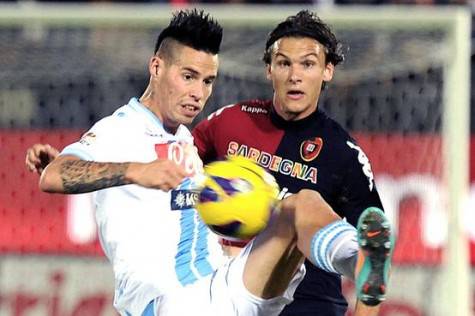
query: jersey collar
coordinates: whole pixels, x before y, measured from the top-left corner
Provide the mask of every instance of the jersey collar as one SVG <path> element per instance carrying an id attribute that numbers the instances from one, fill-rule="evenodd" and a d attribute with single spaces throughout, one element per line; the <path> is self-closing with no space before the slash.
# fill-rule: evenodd
<path id="1" fill-rule="evenodd" d="M 141 103 L 139 101 L 137 98 L 133 97 L 134 98 L 131 98 L 128 104 L 134 111 L 143 116 L 150 122 L 155 126 L 161 128 L 159 129 L 164 129 L 163 124 L 157 116 L 151 111 Z"/>
<path id="2" fill-rule="evenodd" d="M 145 106 L 135 97 L 134 97 L 129 100 L 128 106 L 132 108 L 135 112 L 142 116 L 146 118 L 146 120 L 150 123 L 155 127 L 162 131 L 166 134 L 170 134 L 165 129 L 161 120 L 151 111 Z M 180 124 L 175 134 L 178 135 L 187 134 L 186 131 L 188 130 L 185 125 Z"/>
<path id="3" fill-rule="evenodd" d="M 317 122 L 323 119 L 325 115 L 321 111 L 317 109 L 307 117 L 294 121 L 288 121 L 283 118 L 275 111 L 274 106 L 271 106 L 270 117 L 272 122 L 276 127 L 284 129 L 290 129 L 294 128 L 299 129 L 307 127 L 306 126 L 313 125 Z"/>

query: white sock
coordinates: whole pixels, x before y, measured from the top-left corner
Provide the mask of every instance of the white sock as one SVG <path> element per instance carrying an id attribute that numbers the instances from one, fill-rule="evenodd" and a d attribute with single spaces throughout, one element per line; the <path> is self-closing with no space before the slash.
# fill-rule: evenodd
<path id="1" fill-rule="evenodd" d="M 358 250 L 357 233 L 356 228 L 351 225 L 344 220 L 340 220 L 329 224 L 318 231 L 313 237 L 311 243 L 311 256 L 310 261 L 317 267 L 328 272 L 341 274 L 354 280 L 354 270 L 356 262 Z"/>

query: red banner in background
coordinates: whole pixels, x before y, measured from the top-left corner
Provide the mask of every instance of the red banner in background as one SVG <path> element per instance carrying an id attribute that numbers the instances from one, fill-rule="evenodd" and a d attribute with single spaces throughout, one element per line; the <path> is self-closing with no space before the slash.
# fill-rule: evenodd
<path id="1" fill-rule="evenodd" d="M 38 188 L 38 176 L 30 173 L 24 168 L 25 150 L 33 144 L 47 142 L 56 147 L 61 148 L 79 138 L 81 132 L 68 130 L 44 131 L 14 131 L 2 130 L 0 134 L 0 178 L 3 185 L 0 191 L 0 253 L 34 253 L 49 254 L 102 255 L 96 235 L 90 195 L 67 196 L 42 193 Z M 396 262 L 434 264 L 439 261 L 446 234 L 446 211 L 443 207 L 440 178 L 442 169 L 441 160 L 441 139 L 435 136 L 405 135 L 377 135 L 357 134 L 356 137 L 370 159 L 377 184 L 387 212 L 396 227 L 398 240 L 394 258 Z M 475 138 L 471 139 L 471 175 L 472 188 L 475 188 Z M 475 247 L 475 225 L 470 227 L 471 220 L 467 219 L 469 236 L 473 236 L 471 247 Z M 475 251 L 472 251 L 472 262 L 475 262 Z"/>
<path id="2" fill-rule="evenodd" d="M 63 254 L 98 255 L 102 254 L 97 240 L 86 244 L 77 244 L 68 237 L 67 225 L 68 221 L 67 214 L 67 196 L 56 194 L 49 194 L 41 192 L 38 188 L 38 176 L 27 171 L 24 165 L 26 149 L 36 143 L 49 143 L 58 148 L 62 148 L 66 145 L 77 140 L 81 133 L 80 131 L 61 130 L 40 132 L 30 131 L 4 131 L 0 131 L 0 178 L 3 185 L 0 191 L 0 252 L 40 253 Z"/>

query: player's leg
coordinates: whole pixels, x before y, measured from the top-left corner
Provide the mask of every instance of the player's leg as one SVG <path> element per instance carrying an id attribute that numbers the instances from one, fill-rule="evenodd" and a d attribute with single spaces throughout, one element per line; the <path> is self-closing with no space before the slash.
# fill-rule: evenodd
<path id="1" fill-rule="evenodd" d="M 359 226 L 361 247 L 363 251 L 358 252 L 357 232 L 355 228 L 341 219 L 321 197 L 314 191 L 304 190 L 280 202 L 280 211 L 270 223 L 266 230 L 257 237 L 245 266 L 243 279 L 246 287 L 253 294 L 267 298 L 281 295 L 300 261 L 290 259 L 298 256 L 299 251 L 308 258 L 318 267 L 329 272 L 339 273 L 352 278 L 357 273 L 356 281 L 358 297 L 368 304 L 374 305 L 384 299 L 385 286 L 387 279 L 387 271 L 389 266 L 390 238 L 387 222 L 382 212 L 368 211 L 363 213 Z M 375 243 L 372 238 L 375 234 L 383 237 Z M 360 265 L 356 268 L 356 258 L 360 256 Z"/>
<path id="2" fill-rule="evenodd" d="M 304 261 L 304 257 L 297 247 L 296 231 L 293 226 L 288 224 L 293 219 L 281 219 L 284 217 L 293 215 L 289 212 L 278 212 L 271 220 L 267 228 L 254 239 L 251 250 L 244 268 L 243 279 L 245 287 L 253 294 L 259 297 L 266 299 L 276 297 L 282 295 L 285 291 L 289 283 L 297 270 Z"/>
<path id="3" fill-rule="evenodd" d="M 306 248 L 302 245 L 309 244 L 313 235 L 329 223 L 342 220 L 316 192 L 312 193 L 304 190 L 281 201 L 278 210 L 265 230 L 256 237 L 245 266 L 243 278 L 246 288 L 255 295 L 265 298 L 269 298 L 281 295 L 285 290 L 295 271 L 303 261 L 304 255 L 309 258 L 309 251 L 302 254 L 301 250 Z"/>
<path id="4" fill-rule="evenodd" d="M 383 212 L 375 207 L 370 207 L 361 214 L 356 230 L 346 222 L 336 221 L 327 225 L 314 234 L 310 243 L 304 237 L 300 246 L 304 251 L 310 247 L 310 252 L 304 254 L 318 267 L 326 271 L 339 273 L 355 281 L 357 296 L 365 305 L 375 306 L 385 299 L 390 263 L 392 246 L 390 227 L 389 223 Z"/>
<path id="5" fill-rule="evenodd" d="M 296 259 L 299 263 L 303 256 L 298 252 L 289 251 L 285 261 L 288 265 L 299 268 L 288 273 L 282 264 L 281 271 L 273 270 L 273 278 L 280 279 L 279 273 L 286 274 L 290 277 L 286 283 L 285 290 L 276 295 L 271 295 L 276 292 L 274 286 L 280 286 L 279 282 L 268 283 L 268 288 L 264 291 L 270 295 L 257 295 L 249 290 L 244 284 L 243 276 L 245 267 L 251 250 L 255 241 L 251 241 L 237 256 L 233 258 L 226 264 L 218 268 L 212 277 L 211 286 L 209 290 L 213 312 L 208 315 L 228 315 L 253 316 L 275 316 L 280 314 L 286 305 L 292 301 L 294 292 L 302 280 L 305 274 L 305 269 L 304 265 L 291 263 Z M 286 278 L 283 274 L 281 277 Z"/>

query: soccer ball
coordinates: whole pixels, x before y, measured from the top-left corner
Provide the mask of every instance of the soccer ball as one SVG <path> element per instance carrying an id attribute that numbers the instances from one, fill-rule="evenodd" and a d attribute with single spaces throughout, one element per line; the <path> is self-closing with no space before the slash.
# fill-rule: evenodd
<path id="1" fill-rule="evenodd" d="M 229 240 L 249 240 L 265 228 L 276 204 L 279 188 L 273 176 L 264 169 L 248 159 L 241 156 L 232 156 L 224 160 L 211 163 L 205 166 L 205 177 L 201 187 L 196 208 L 204 222 L 209 226 L 211 230 Z"/>

